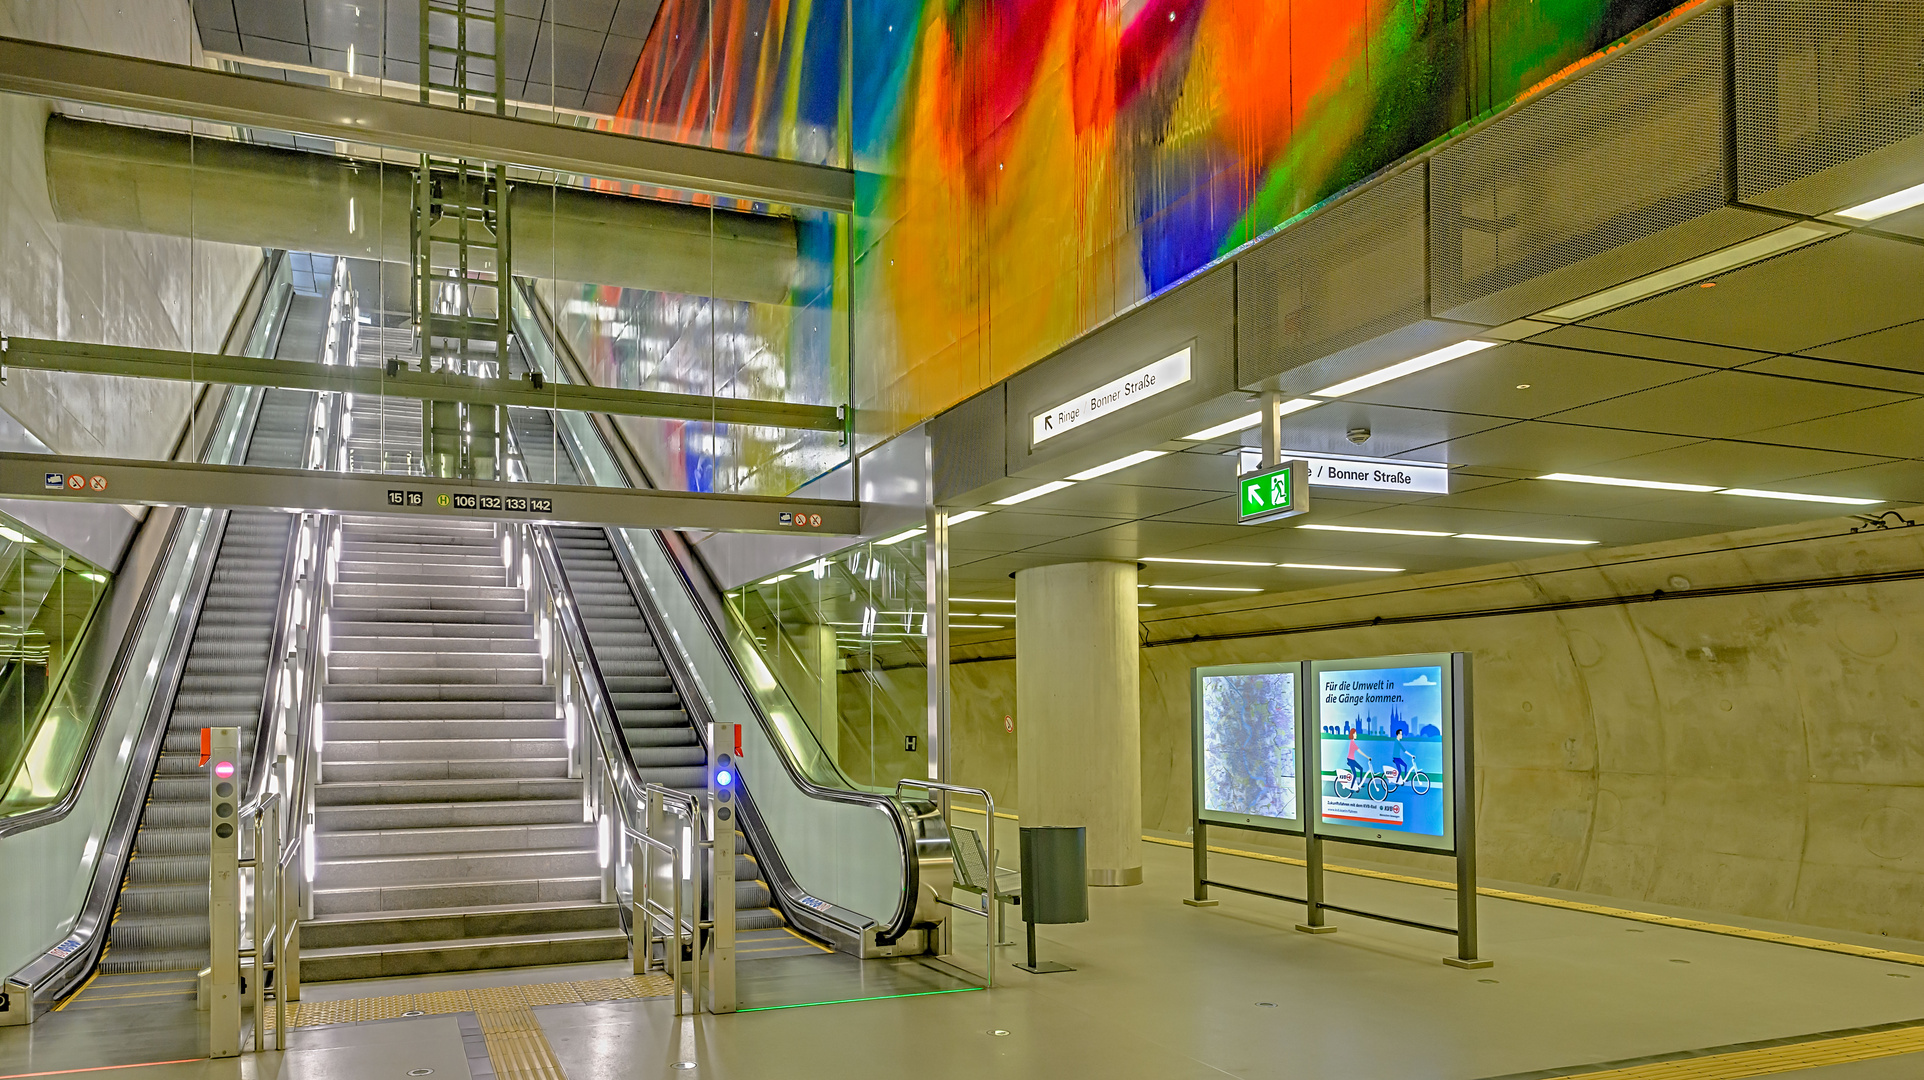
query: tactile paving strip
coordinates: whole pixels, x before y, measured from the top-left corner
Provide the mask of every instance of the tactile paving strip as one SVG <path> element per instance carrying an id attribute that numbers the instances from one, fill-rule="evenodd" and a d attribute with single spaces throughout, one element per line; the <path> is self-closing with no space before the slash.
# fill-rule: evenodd
<path id="1" fill-rule="evenodd" d="M 1477 894 L 1513 901 L 1646 923 L 1923 967 L 1924 955 L 1659 914 L 1480 886 Z M 1325 863 L 1325 871 L 1455 892 L 1455 883 L 1387 872 Z M 1304 866 L 1302 859 L 1209 845 L 1209 852 L 1295 866 Z M 1178 847 L 1192 848 L 1191 842 L 1144 835 L 1144 841 Z"/>
<path id="2" fill-rule="evenodd" d="M 1853 1035 L 1773 1047 L 1680 1059 L 1591 1072 L 1562 1074 L 1572 1080 L 1741 1080 L 1820 1067 L 1924 1052 L 1924 1027 L 1910 1027 L 1895 1030 Z"/>
<path id="3" fill-rule="evenodd" d="M 292 1025 L 297 1028 L 400 1018 L 405 1016 L 522 1011 L 538 1006 L 642 999 L 672 996 L 674 981 L 667 975 L 653 974 L 606 979 L 504 986 L 325 1001 L 295 1002 Z"/>
<path id="4" fill-rule="evenodd" d="M 533 1012 L 526 1005 L 506 1008 L 483 1008 L 476 1012 L 486 1042 L 488 1055 L 498 1080 L 565 1080 L 564 1074 Z"/>

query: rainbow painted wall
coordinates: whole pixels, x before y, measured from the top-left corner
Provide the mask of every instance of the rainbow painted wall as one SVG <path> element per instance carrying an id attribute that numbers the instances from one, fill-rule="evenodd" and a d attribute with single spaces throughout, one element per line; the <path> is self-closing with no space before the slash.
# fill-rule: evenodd
<path id="1" fill-rule="evenodd" d="M 836 348 L 790 348 L 840 370 L 796 374 L 798 383 L 849 388 L 866 442 L 888 436 L 1002 379 L 1395 161 L 1576 67 L 1677 5 L 1671 0 L 895 0 L 665 0 L 622 111 L 642 129 L 711 145 L 829 163 L 852 162 L 859 175 L 856 219 L 819 222 L 816 258 L 852 250 L 855 269 L 845 295 L 802 302 L 853 309 L 852 359 Z M 845 40 L 851 84 L 844 111 L 842 79 Z"/>

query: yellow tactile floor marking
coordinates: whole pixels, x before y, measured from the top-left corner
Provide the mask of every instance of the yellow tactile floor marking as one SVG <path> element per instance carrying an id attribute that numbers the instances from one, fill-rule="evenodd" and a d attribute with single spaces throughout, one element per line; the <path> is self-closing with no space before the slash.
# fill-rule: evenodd
<path id="1" fill-rule="evenodd" d="M 476 1011 L 489 1056 L 498 1080 L 565 1080 L 565 1076 L 533 1012 L 526 1005 L 503 1008 L 483 1008 Z"/>
<path id="2" fill-rule="evenodd" d="M 307 1001 L 294 1004 L 294 1028 L 399 1018 L 410 1013 L 441 1015 L 470 1012 L 526 1010 L 541 1005 L 575 1004 L 672 996 L 673 980 L 665 975 L 654 974 L 605 979 L 505 986 L 326 1001 Z"/>
<path id="3" fill-rule="evenodd" d="M 1924 1051 L 1924 1028 L 1914 1027 L 1897 1030 L 1839 1037 L 1803 1043 L 1641 1065 L 1603 1071 L 1567 1075 L 1578 1080 L 1738 1080 Z"/>
<path id="4" fill-rule="evenodd" d="M 1923 967 L 1923 955 L 1671 916 L 1480 886 L 1477 894 L 1514 901 L 1653 924 Z M 1361 868 L 1324 863 L 1329 872 L 1398 882 L 1454 892 L 1455 883 Z M 1294 866 L 1304 866 L 1303 859 L 1209 845 L 1210 852 Z M 1191 849 L 1192 842 L 1144 835 L 1144 841 Z"/>

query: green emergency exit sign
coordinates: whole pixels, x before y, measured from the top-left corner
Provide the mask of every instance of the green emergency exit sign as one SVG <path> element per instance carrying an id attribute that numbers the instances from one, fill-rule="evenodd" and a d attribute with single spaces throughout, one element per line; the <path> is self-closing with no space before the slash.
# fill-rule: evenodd
<path id="1" fill-rule="evenodd" d="M 1299 459 L 1284 462 L 1274 467 L 1239 477 L 1240 504 L 1239 524 L 1251 524 L 1266 522 L 1299 515 L 1307 512 L 1307 462 Z"/>

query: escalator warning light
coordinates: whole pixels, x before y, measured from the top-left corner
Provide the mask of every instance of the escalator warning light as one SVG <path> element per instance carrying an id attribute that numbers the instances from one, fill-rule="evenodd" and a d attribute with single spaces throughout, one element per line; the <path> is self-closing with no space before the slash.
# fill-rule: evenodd
<path id="1" fill-rule="evenodd" d="M 54 472 L 44 473 L 44 485 L 47 490 L 60 490 L 64 488 L 64 478 L 61 473 Z"/>
<path id="2" fill-rule="evenodd" d="M 506 507 L 509 511 L 524 512 L 528 510 L 528 500 L 524 497 L 506 497 Z"/>

